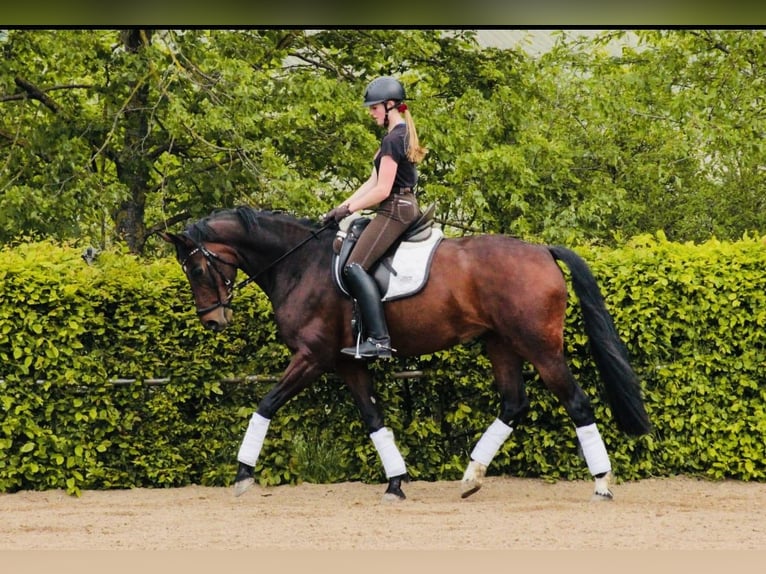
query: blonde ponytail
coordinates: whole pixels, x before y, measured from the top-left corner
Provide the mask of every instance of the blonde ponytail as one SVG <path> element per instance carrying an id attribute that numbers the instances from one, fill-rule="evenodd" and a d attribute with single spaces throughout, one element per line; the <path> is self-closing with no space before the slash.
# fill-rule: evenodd
<path id="1" fill-rule="evenodd" d="M 413 118 L 408 109 L 405 107 L 402 114 L 406 123 L 408 135 L 407 148 L 407 155 L 410 161 L 416 164 L 421 162 L 427 154 L 428 149 L 420 145 Z"/>

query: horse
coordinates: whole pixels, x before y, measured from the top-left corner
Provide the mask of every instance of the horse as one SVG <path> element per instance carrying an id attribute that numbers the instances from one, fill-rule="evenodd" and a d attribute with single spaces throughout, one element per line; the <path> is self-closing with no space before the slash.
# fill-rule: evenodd
<path id="1" fill-rule="evenodd" d="M 618 430 L 637 437 L 651 430 L 639 383 L 592 272 L 583 258 L 567 247 L 531 243 L 503 234 L 477 234 L 454 238 L 445 237 L 434 251 L 428 280 L 418 293 L 384 303 L 393 348 L 400 357 L 417 357 L 482 338 L 500 403 L 497 416 L 475 445 L 459 485 L 464 499 L 478 491 L 494 456 L 529 410 L 522 369 L 525 360 L 533 366 L 546 388 L 557 398 L 574 424 L 582 455 L 595 482 L 592 500 L 611 500 L 611 463 L 596 423 L 591 401 L 572 376 L 564 355 L 564 327 L 567 304 L 567 281 L 559 262 L 566 265 L 582 311 L 584 329 Z M 323 374 L 335 372 L 348 387 L 378 453 L 388 482 L 383 500 L 394 501 L 406 499 L 401 483 L 409 481 L 406 465 L 376 399 L 369 363 L 339 352 L 354 343 L 353 301 L 334 281 L 331 270 L 336 223 L 327 224 L 281 212 L 242 206 L 218 210 L 187 226 L 182 233 L 158 232 L 165 241 L 172 244 L 191 289 L 199 320 L 212 331 L 222 331 L 233 321 L 232 300 L 237 289 L 255 282 L 271 302 L 280 339 L 292 353 L 288 366 L 251 415 L 238 452 L 233 494 L 240 496 L 254 485 L 255 468 L 270 422 L 282 406 Z M 240 270 L 248 277 L 234 283 Z"/>

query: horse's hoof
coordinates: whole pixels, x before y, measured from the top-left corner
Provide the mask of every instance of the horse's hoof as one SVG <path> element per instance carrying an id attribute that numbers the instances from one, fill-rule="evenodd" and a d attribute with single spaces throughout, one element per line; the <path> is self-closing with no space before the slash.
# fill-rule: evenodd
<path id="1" fill-rule="evenodd" d="M 234 487 L 234 493 L 235 497 L 239 497 L 253 487 L 255 482 L 253 478 L 251 477 L 235 482 Z"/>
<path id="2" fill-rule="evenodd" d="M 481 488 L 481 484 L 477 484 L 466 488 L 466 485 L 463 485 L 463 489 L 461 493 L 461 498 L 465 499 L 479 491 Z"/>
<path id="3" fill-rule="evenodd" d="M 471 461 L 466 469 L 466 470 L 461 481 L 461 498 L 465 499 L 478 491 L 482 486 L 483 479 L 486 474 L 487 466 L 481 463 L 475 461 Z"/>
<path id="4" fill-rule="evenodd" d="M 400 489 L 398 493 L 394 492 L 390 492 L 388 491 L 383 495 L 382 500 L 383 503 L 397 503 L 406 500 L 405 495 Z"/>
<path id="5" fill-rule="evenodd" d="M 613 501 L 613 495 L 611 491 L 607 491 L 603 493 L 599 492 L 594 492 L 591 497 L 591 501 L 595 502 L 608 501 Z"/>
<path id="6" fill-rule="evenodd" d="M 384 502 L 397 502 L 405 500 L 406 497 L 401 487 L 402 482 L 409 482 L 409 477 L 407 473 L 389 478 L 389 483 L 385 493 L 384 494 L 382 500 Z"/>
<path id="7" fill-rule="evenodd" d="M 611 479 L 611 472 L 606 472 L 603 476 L 595 478 L 595 487 L 593 495 L 591 497 L 591 501 L 609 501 L 613 500 L 613 494 L 610 489 L 609 486 Z"/>
<path id="8" fill-rule="evenodd" d="M 234 493 L 237 498 L 249 490 L 254 484 L 254 467 L 241 462 L 239 462 L 237 472 L 234 481 Z"/>

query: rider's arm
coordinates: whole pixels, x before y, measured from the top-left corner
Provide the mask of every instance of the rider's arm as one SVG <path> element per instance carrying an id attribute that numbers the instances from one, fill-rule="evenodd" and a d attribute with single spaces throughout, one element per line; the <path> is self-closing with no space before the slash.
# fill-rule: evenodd
<path id="1" fill-rule="evenodd" d="M 349 208 L 353 212 L 365 209 L 376 205 L 383 201 L 390 195 L 393 185 L 397 169 L 397 164 L 391 156 L 386 155 L 381 158 L 379 173 L 376 173 L 374 167 L 370 177 L 349 199 L 344 202 Z"/>

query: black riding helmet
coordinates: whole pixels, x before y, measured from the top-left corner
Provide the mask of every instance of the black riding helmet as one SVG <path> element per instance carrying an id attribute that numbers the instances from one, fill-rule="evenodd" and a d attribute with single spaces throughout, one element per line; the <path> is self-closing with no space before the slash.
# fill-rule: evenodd
<path id="1" fill-rule="evenodd" d="M 395 78 L 390 76 L 381 76 L 371 81 L 366 88 L 364 95 L 364 106 L 368 107 L 375 104 L 390 100 L 394 100 L 397 104 L 406 99 L 405 90 L 401 83 Z"/>
<path id="2" fill-rule="evenodd" d="M 389 111 L 400 104 L 407 97 L 403 86 L 396 78 L 389 76 L 381 76 L 371 81 L 366 88 L 364 95 L 364 106 L 368 107 L 372 105 L 392 100 L 395 102 L 392 107 L 385 106 L 385 113 L 384 126 L 388 127 L 389 123 L 388 114 Z"/>

